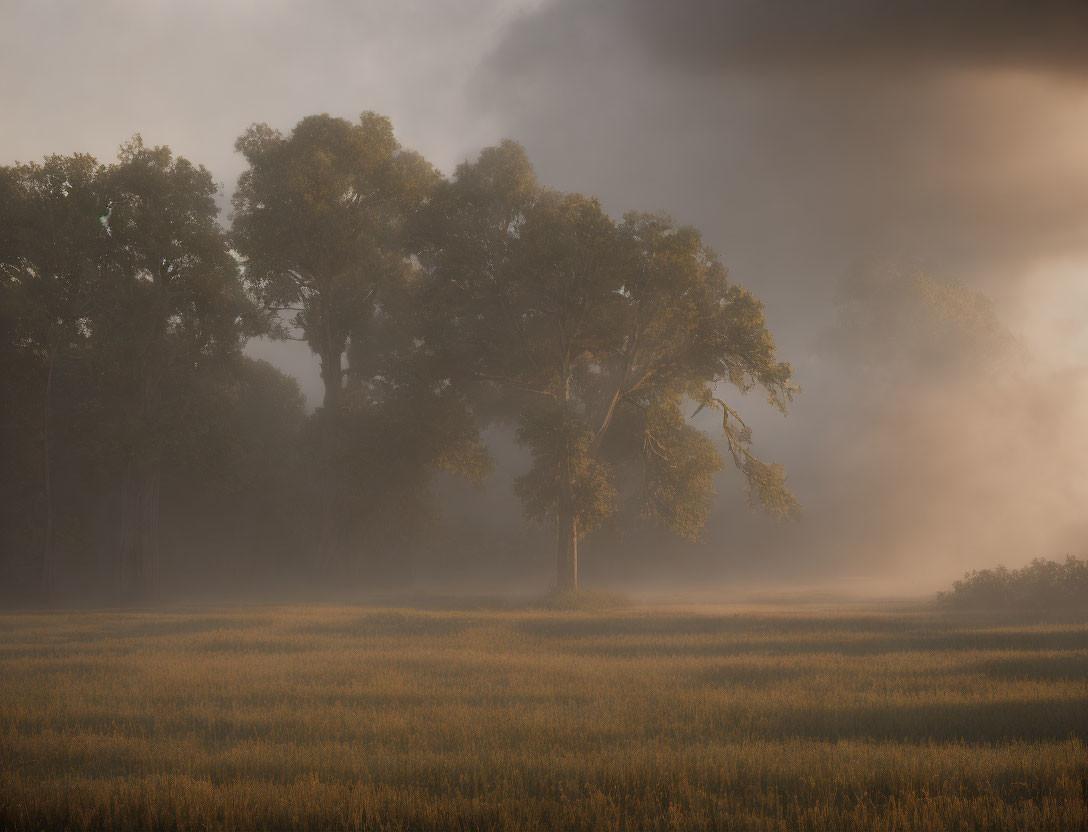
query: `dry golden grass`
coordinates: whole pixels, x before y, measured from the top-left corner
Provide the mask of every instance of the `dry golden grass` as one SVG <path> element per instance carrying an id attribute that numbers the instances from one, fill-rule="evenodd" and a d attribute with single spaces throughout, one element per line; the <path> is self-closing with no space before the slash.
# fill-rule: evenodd
<path id="1" fill-rule="evenodd" d="M 0 615 L 0 827 L 8 829 L 802 829 L 1088 829 L 1088 626 L 1021 624 L 917 613 L 775 611 L 732 614 L 643 609 L 613 611 L 473 610 L 422 611 L 313 607 Z"/>

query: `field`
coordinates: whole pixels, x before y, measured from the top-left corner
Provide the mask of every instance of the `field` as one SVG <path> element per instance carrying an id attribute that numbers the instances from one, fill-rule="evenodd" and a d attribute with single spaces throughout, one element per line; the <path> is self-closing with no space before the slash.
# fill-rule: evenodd
<path id="1" fill-rule="evenodd" d="M 638 607 L 612 610 L 480 609 L 408 610 L 336 607 L 235 607 L 149 612 L 81 612 L 0 615 L 0 829 L 705 829 L 752 830 L 1085 829 L 1088 821 L 1088 626 L 944 615 L 924 610 L 777 608 L 725 610 Z"/>

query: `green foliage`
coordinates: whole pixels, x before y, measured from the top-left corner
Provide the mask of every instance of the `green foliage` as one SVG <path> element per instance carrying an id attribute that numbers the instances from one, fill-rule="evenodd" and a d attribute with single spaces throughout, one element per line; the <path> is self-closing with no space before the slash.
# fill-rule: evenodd
<path id="1" fill-rule="evenodd" d="M 88 317 L 95 303 L 95 293 L 101 284 L 101 263 L 108 241 L 99 217 L 107 211 L 108 198 L 100 184 L 105 170 L 90 156 L 78 154 L 72 157 L 50 156 L 41 165 L 27 164 L 3 168 L 0 178 L 0 226 L 3 230 L 0 242 L 0 277 L 4 294 L 5 342 L 19 349 L 23 358 L 45 363 L 53 350 L 77 350 L 86 337 Z"/>
<path id="2" fill-rule="evenodd" d="M 939 593 L 939 601 L 946 606 L 965 609 L 981 609 L 1076 610 L 1088 612 L 1088 562 L 1068 555 L 1064 563 L 1038 558 L 1020 569 L 1010 570 L 1003 566 L 968 572 L 963 579 L 956 581 L 950 591 Z"/>
<path id="3" fill-rule="evenodd" d="M 696 414 L 706 406 L 723 412 L 722 427 L 729 451 L 737 468 L 746 476 L 746 496 L 749 508 L 757 504 L 770 514 L 782 520 L 786 520 L 798 516 L 801 510 L 800 504 L 786 486 L 786 473 L 780 465 L 765 462 L 751 452 L 752 431 L 738 414 L 723 401 L 715 397 L 709 397 L 698 407 Z"/>
<path id="4" fill-rule="evenodd" d="M 779 360 L 758 299 L 733 283 L 698 231 L 658 214 L 630 213 L 617 223 L 594 198 L 540 187 L 523 148 L 510 140 L 483 151 L 447 181 L 419 155 L 400 147 L 388 118 L 367 112 L 356 123 L 324 114 L 303 118 L 288 135 L 255 123 L 235 143 L 249 165 L 238 181 L 230 236 L 217 224 L 216 186 L 207 170 L 135 136 L 108 166 L 82 154 L 0 169 L 0 392 L 17 405 L 3 416 L 4 449 L 18 474 L 2 492 L 4 541 L 48 555 L 58 506 L 79 503 L 65 489 L 91 470 L 110 498 L 68 513 L 65 522 L 80 529 L 90 517 L 121 516 L 119 550 L 140 584 L 142 564 L 155 559 L 162 497 L 202 505 L 186 488 L 231 499 L 262 482 L 280 505 L 286 476 L 297 479 L 300 528 L 319 527 L 329 563 L 351 550 L 406 542 L 432 512 L 430 484 L 440 470 L 480 483 L 493 466 L 478 432 L 487 423 L 513 424 L 534 462 L 515 487 L 529 517 L 558 524 L 573 566 L 579 539 L 612 518 L 642 518 L 694 540 L 705 523 L 721 458 L 712 440 L 690 425 L 684 413 L 694 406 L 722 407 L 725 442 L 747 482 L 750 503 L 786 517 L 797 509 L 781 468 L 755 457 L 750 432 L 722 397 L 725 386 L 742 394 L 758 389 L 783 413 L 796 392 L 790 365 Z M 246 338 L 267 333 L 306 341 L 320 360 L 326 399 L 313 418 L 303 419 L 297 390 L 279 374 L 240 356 Z"/>
<path id="5" fill-rule="evenodd" d="M 534 460 L 530 471 L 516 480 L 514 490 L 523 503 L 528 517 L 541 523 L 554 519 L 562 509 L 561 500 L 570 500 L 580 536 L 592 532 L 611 516 L 616 493 L 610 468 L 588 454 L 592 436 L 579 420 L 571 418 L 554 409 L 527 412 L 517 433 L 518 441 L 530 449 Z"/>
<path id="6" fill-rule="evenodd" d="M 246 281 L 281 337 L 301 337 L 319 358 L 326 393 L 311 447 L 325 516 L 322 545 L 334 560 L 378 536 L 403 542 L 413 535 L 428 509 L 430 481 L 437 470 L 456 472 L 478 481 L 490 468 L 490 459 L 479 444 L 477 428 L 465 406 L 461 389 L 452 386 L 446 359 L 423 336 L 425 322 L 435 315 L 428 298 L 416 290 L 415 235 L 421 233 L 420 213 L 440 189 L 441 177 L 422 157 L 399 146 L 388 118 L 367 112 L 355 124 L 323 114 L 304 118 L 287 137 L 265 125 L 253 125 L 236 143 L 250 165 L 240 178 L 234 198 L 233 244 L 245 258 Z"/>
<path id="7" fill-rule="evenodd" d="M 117 162 L 104 166 L 87 156 L 48 157 L 43 163 L 0 168 L 0 219 L 4 244 L 0 252 L 0 290 L 3 300 L 1 361 L 14 372 L 4 378 L 13 416 L 1 440 L 18 465 L 11 478 L 29 498 L 14 501 L 24 516 L 3 517 L 3 537 L 37 564 L 45 592 L 51 589 L 55 561 L 90 560 L 98 551 L 121 557 L 136 592 L 148 587 L 159 537 L 163 493 L 176 500 L 182 482 L 209 493 L 218 491 L 216 479 L 234 476 L 245 467 L 215 440 L 221 433 L 217 422 L 247 364 L 239 357 L 245 338 L 255 332 L 258 321 L 216 219 L 215 186 L 209 173 L 162 147 L 146 147 L 138 136 L 122 147 Z M 198 459 L 217 464 L 195 477 L 190 476 Z M 116 560 L 100 570 L 109 576 L 118 573 Z"/>
<path id="8" fill-rule="evenodd" d="M 0 491 L 0 549 L 38 561 L 42 584 L 50 583 L 55 499 L 52 478 L 57 427 L 81 408 L 76 399 L 64 396 L 88 351 L 91 316 L 97 308 L 107 237 L 99 220 L 108 202 L 101 189 L 102 168 L 91 156 L 49 156 L 41 165 L 27 164 L 0 168 L 0 401 L 0 456 L 7 466 Z"/>
<path id="9" fill-rule="evenodd" d="M 723 462 L 712 440 L 706 434 L 685 423 L 675 396 L 672 401 L 663 401 L 646 413 L 643 431 L 644 450 L 640 458 L 644 466 L 643 481 L 646 492 L 643 503 L 643 516 L 656 520 L 683 539 L 696 540 L 709 515 L 710 497 L 714 493 L 713 476 L 723 468 Z"/>
<path id="10" fill-rule="evenodd" d="M 493 461 L 479 441 L 478 426 L 452 386 L 398 384 L 387 378 L 364 385 L 352 380 L 338 424 L 340 452 L 330 468 L 340 487 L 337 498 L 348 523 L 347 534 L 354 540 L 367 540 L 372 551 L 384 545 L 405 546 L 416 539 L 435 512 L 430 486 L 438 470 L 458 475 L 479 485 L 492 470 Z"/>
<path id="11" fill-rule="evenodd" d="M 107 251 L 91 333 L 91 357 L 105 389 L 110 392 L 109 413 L 119 426 L 117 452 L 125 456 L 156 459 L 166 445 L 183 441 L 190 430 L 184 415 L 196 372 L 239 354 L 246 336 L 255 334 L 256 321 L 235 261 L 228 252 L 226 236 L 216 222 L 215 185 L 208 171 L 172 154 L 166 147 L 147 148 L 138 137 L 123 147 L 118 163 L 103 170 L 103 190 L 108 200 Z"/>
<path id="12" fill-rule="evenodd" d="M 308 116 L 287 137 L 263 124 L 253 125 L 235 144 L 250 166 L 241 176 L 233 200 L 232 244 L 245 258 L 246 280 L 267 313 L 289 313 L 288 320 L 321 359 L 328 408 L 337 409 L 343 384 L 341 359 L 350 339 L 362 338 L 387 299 L 384 294 L 395 290 L 407 280 L 410 218 L 429 200 L 441 177 L 419 155 L 400 148 L 389 119 L 367 112 L 355 124 L 325 115 Z M 287 338 L 291 331 L 280 327 L 280 334 Z"/>
<path id="13" fill-rule="evenodd" d="M 566 505 L 576 507 L 579 535 L 595 528 L 613 512 L 615 498 L 685 537 L 695 538 L 706 521 L 714 474 L 722 463 L 710 440 L 686 424 L 681 409 L 690 398 L 702 406 L 720 401 L 718 388 L 728 384 L 743 394 L 759 387 L 783 413 L 796 391 L 790 365 L 779 361 L 758 300 L 728 280 L 726 271 L 695 228 L 677 226 L 665 215 L 631 213 L 615 224 L 594 200 L 578 194 L 560 194 L 538 186 L 521 146 L 507 142 L 462 165 L 428 210 L 427 243 L 421 255 L 429 292 L 447 316 L 434 334 L 456 354 L 466 382 L 477 382 L 473 402 L 480 416 L 519 423 L 519 440 L 533 451 L 534 467 L 516 486 L 530 516 L 542 521 L 557 519 Z M 760 461 L 752 452 L 750 431 L 726 420 L 724 432 L 735 462 L 746 477 L 751 501 L 779 516 L 793 515 L 798 507 L 780 467 Z M 615 491 L 620 469 L 625 486 L 634 477 L 642 484 L 630 494 Z"/>

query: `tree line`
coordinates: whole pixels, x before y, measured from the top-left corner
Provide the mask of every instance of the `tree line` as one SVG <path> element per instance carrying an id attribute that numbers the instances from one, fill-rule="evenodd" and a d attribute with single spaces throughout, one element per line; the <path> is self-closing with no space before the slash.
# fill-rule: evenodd
<path id="1" fill-rule="evenodd" d="M 235 143 L 248 165 L 236 187 L 229 231 L 217 223 L 216 186 L 207 169 L 135 137 L 109 165 L 82 153 L 0 168 L 0 439 L 5 471 L 0 493 L 0 539 L 9 580 L 48 597 L 60 568 L 113 569 L 113 589 L 124 599 L 154 594 L 165 540 L 174 559 L 207 546 L 262 570 L 301 558 L 322 574 L 337 574 L 376 557 L 394 561 L 416 541 L 432 508 L 431 484 L 440 470 L 482 482 L 493 465 L 480 431 L 494 424 L 512 429 L 533 463 L 514 485 L 527 516 L 556 528 L 556 586 L 577 587 L 578 542 L 605 523 L 653 524 L 694 539 L 707 519 L 714 475 L 725 465 L 713 438 L 689 423 L 692 413 L 708 407 L 721 411 L 722 448 L 746 479 L 748 501 L 782 517 L 798 510 L 781 468 L 754 455 L 751 432 L 723 392 L 759 389 L 784 413 L 795 392 L 790 365 L 779 360 L 758 299 L 735 283 L 697 230 L 659 214 L 632 212 L 615 221 L 594 198 L 543 187 L 520 144 L 506 140 L 444 176 L 418 154 L 400 146 L 388 118 L 365 112 L 356 123 L 322 114 L 304 118 L 288 135 L 257 123 Z M 303 340 L 319 359 L 324 400 L 308 415 L 296 381 L 242 352 L 248 340 L 262 335 Z"/>

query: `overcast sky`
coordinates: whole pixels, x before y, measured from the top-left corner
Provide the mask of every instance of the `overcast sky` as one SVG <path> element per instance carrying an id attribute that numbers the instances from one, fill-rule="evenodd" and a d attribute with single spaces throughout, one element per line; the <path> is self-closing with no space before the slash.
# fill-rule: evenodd
<path id="1" fill-rule="evenodd" d="M 50 152 L 90 151 L 106 161 L 134 131 L 207 166 L 224 186 L 224 206 L 242 165 L 232 142 L 254 120 L 287 130 L 303 115 L 321 111 L 352 118 L 367 108 L 391 115 L 401 140 L 445 170 L 506 135 L 524 142 L 545 184 L 599 195 L 608 210 L 663 209 L 702 228 L 736 279 L 765 299 L 771 328 L 807 391 L 786 423 L 749 404 L 770 455 L 784 461 L 809 512 L 804 525 L 783 532 L 735 511 L 736 485 L 724 479 L 721 514 L 762 559 L 808 535 L 812 561 L 855 570 L 869 558 L 901 564 L 923 546 L 933 564 L 973 565 L 1088 548 L 1081 508 L 1088 499 L 1088 447 L 1081 439 L 1088 338 L 1088 3 L 985 0 L 905 3 L 609 0 L 385 2 L 0 0 L 0 163 L 34 160 Z M 944 279 L 960 279 L 994 299 L 1000 320 L 1028 347 L 1036 363 L 987 408 L 1008 414 L 1029 390 L 1039 412 L 998 421 L 956 399 L 943 415 L 916 413 L 946 426 L 953 413 L 985 438 L 963 461 L 972 477 L 911 470 L 912 497 L 892 522 L 866 526 L 846 545 L 835 531 L 860 515 L 886 517 L 901 491 L 860 506 L 856 488 L 918 458 L 882 401 L 847 385 L 817 345 L 835 321 L 834 300 L 844 274 L 873 259 L 915 264 Z M 311 358 L 296 347 L 281 345 L 259 350 L 296 375 L 311 396 L 318 386 Z M 844 469 L 844 426 L 871 440 L 868 473 Z M 951 507 L 919 539 L 873 554 L 880 541 L 918 527 L 936 503 Z M 965 433 L 936 428 L 919 441 L 933 448 L 963 448 Z M 1050 460 L 1044 468 L 997 467 L 1009 452 Z M 930 385 L 909 400 L 950 401 Z"/>

